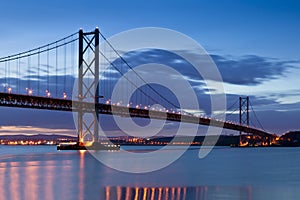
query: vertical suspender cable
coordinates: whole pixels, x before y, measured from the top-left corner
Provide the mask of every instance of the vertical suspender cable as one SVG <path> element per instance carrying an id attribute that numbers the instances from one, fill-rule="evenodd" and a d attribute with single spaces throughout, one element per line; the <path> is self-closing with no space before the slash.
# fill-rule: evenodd
<path id="1" fill-rule="evenodd" d="M 67 48 L 66 47 L 68 46 L 64 45 L 64 92 L 63 90 L 64 94 L 65 97 L 66 92 L 66 80 L 67 72 L 66 74 L 67 64 L 67 58 L 66 60 Z M 64 42 L 65 44 L 65 41 Z"/>
<path id="2" fill-rule="evenodd" d="M 14 89 L 15 91 L 13 92 L 17 93 L 18 87 L 18 78 L 19 74 L 18 69 L 18 59 L 15 60 L 15 64 L 14 67 L 15 65 L 14 76 Z"/>
<path id="3" fill-rule="evenodd" d="M 4 88 L 3 87 L 4 91 L 5 92 L 6 92 L 7 78 L 7 63 L 5 60 L 5 81 L 3 86 Z"/>
<path id="4" fill-rule="evenodd" d="M 126 87 L 127 85 L 127 95 L 129 95 L 130 90 L 131 92 L 131 82 L 127 82 Z M 129 101 L 130 102 L 125 102 L 129 104 L 129 108 L 130 107 L 131 101 L 131 97 L 130 96 L 128 97 Z M 124 71 L 123 74 L 125 74 L 127 72 L 126 67 L 124 67 Z"/>
<path id="5" fill-rule="evenodd" d="M 55 89 L 56 99 L 58 96 L 58 90 L 57 92 L 58 88 L 58 54 L 57 41 L 56 43 L 56 47 L 55 50 L 56 48 L 56 53 L 55 57 L 56 61 L 56 65 L 55 80 Z"/>
<path id="6" fill-rule="evenodd" d="M 122 68 L 123 70 L 122 65 L 123 64 L 119 62 L 119 59 L 116 60 L 117 66 L 119 66 L 119 68 L 122 74 Z M 122 101 L 123 97 L 124 91 L 123 93 L 123 88 L 122 88 L 120 97 L 119 101 L 121 101 L 120 103 L 124 102 Z M 121 77 L 120 76 L 120 78 L 121 78 Z"/>
<path id="7" fill-rule="evenodd" d="M 10 61 L 8 61 L 8 88 L 7 89 L 11 90 L 9 89 L 11 86 L 11 77 L 10 70 L 11 72 L 10 65 Z"/>
<path id="8" fill-rule="evenodd" d="M 40 80 L 41 82 L 40 75 L 40 50 L 39 48 L 38 57 L 38 75 L 37 80 L 38 86 L 37 91 L 38 97 L 40 93 Z"/>
<path id="9" fill-rule="evenodd" d="M 18 61 L 17 68 L 17 92 L 19 95 L 20 91 L 20 86 L 21 88 L 20 83 L 20 77 L 21 79 L 20 70 L 20 66 L 21 62 L 20 64 L 20 58 L 18 58 L 18 59 L 17 63 Z"/>
<path id="10" fill-rule="evenodd" d="M 138 105 L 139 104 L 138 100 L 138 96 L 139 90 L 140 89 L 136 88 L 135 93 L 136 97 L 135 95 L 135 102 L 136 100 L 135 104 Z M 135 85 L 138 86 L 138 79 L 136 75 L 135 78 Z"/>
<path id="11" fill-rule="evenodd" d="M 75 47 L 74 46 L 74 42 L 72 42 L 71 45 L 71 77 L 70 75 L 71 81 L 73 80 L 74 72 L 75 64 L 74 51 Z M 72 35 L 72 39 L 73 41 L 73 37 Z M 71 83 L 72 85 L 72 82 Z"/>
<path id="12" fill-rule="evenodd" d="M 103 58 L 102 60 L 101 58 L 102 66 L 102 76 L 101 76 L 103 80 L 103 86 L 102 84 L 103 92 L 104 100 L 106 101 L 108 100 L 107 96 L 108 98 L 107 92 L 106 94 L 107 88 L 106 90 L 107 86 L 106 72 L 105 68 L 106 69 L 107 64 L 105 62 Z M 104 47 L 103 49 L 103 53 L 106 53 L 106 49 L 104 44 L 103 47 Z M 100 49 L 99 53 L 101 57 L 102 58 L 101 49 Z"/>
<path id="13" fill-rule="evenodd" d="M 110 99 L 111 101 L 110 86 L 110 69 L 111 71 L 110 63 L 107 64 L 109 64 L 107 70 L 107 87 L 106 85 L 107 89 L 106 90 L 107 94 L 107 98 L 110 103 L 111 103 Z M 106 48 L 106 51 L 108 51 L 109 59 L 111 59 L 111 52 L 108 50 Z"/>
<path id="14" fill-rule="evenodd" d="M 49 93 L 50 95 L 49 81 L 49 44 L 47 47 L 47 84 L 46 95 L 47 97 Z"/>
<path id="15" fill-rule="evenodd" d="M 28 95 L 30 90 L 31 90 L 30 85 L 30 77 L 31 75 L 30 70 L 31 60 L 30 56 L 28 56 L 27 65 L 27 75 L 28 73 L 27 78 L 27 86 L 26 91 Z"/>

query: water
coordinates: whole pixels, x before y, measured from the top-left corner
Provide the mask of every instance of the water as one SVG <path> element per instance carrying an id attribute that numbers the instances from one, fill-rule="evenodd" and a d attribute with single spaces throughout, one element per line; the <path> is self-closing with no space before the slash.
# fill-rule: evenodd
<path id="1" fill-rule="evenodd" d="M 0 199 L 105 199 L 189 199 L 276 199 L 300 199 L 300 193 L 298 189 L 300 185 L 300 148 L 216 148 L 204 159 L 198 159 L 198 149 L 190 149 L 179 159 L 171 165 L 159 171 L 143 174 L 133 174 L 120 172 L 103 165 L 87 152 L 71 151 L 56 151 L 56 147 L 52 146 L 0 146 Z M 122 165 L 123 150 L 116 152 L 101 151 L 102 156 L 114 157 L 115 161 Z M 167 156 L 178 149 L 174 148 L 161 152 Z M 142 147 L 126 147 L 125 148 L 138 149 L 136 152 L 146 149 Z M 133 169 L 136 164 L 132 163 Z"/>

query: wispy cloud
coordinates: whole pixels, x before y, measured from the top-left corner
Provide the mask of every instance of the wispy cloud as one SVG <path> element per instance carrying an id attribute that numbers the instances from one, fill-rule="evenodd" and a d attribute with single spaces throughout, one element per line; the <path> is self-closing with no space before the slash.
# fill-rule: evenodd
<path id="1" fill-rule="evenodd" d="M 75 131 L 71 129 L 65 129 L 51 128 L 47 128 L 31 126 L 1 126 L 0 129 L 0 134 L 3 135 L 7 135 L 24 134 L 28 135 L 41 134 L 55 134 L 70 135 L 74 136 L 75 135 Z"/>
<path id="2" fill-rule="evenodd" d="M 223 81 L 228 83 L 240 85 L 255 85 L 260 84 L 265 81 L 279 78 L 285 75 L 290 69 L 295 68 L 295 64 L 299 64 L 299 61 L 282 61 L 275 59 L 260 56 L 256 55 L 248 55 L 236 58 L 229 56 L 211 55 L 211 56 L 217 65 L 223 77 Z"/>
<path id="3" fill-rule="evenodd" d="M 269 80 L 277 79 L 285 75 L 290 70 L 299 66 L 300 62 L 299 60 L 282 60 L 256 55 L 247 55 L 236 57 L 229 55 L 220 55 L 212 54 L 211 57 L 217 66 L 222 76 L 224 82 L 239 85 L 257 85 Z M 158 63 L 173 67 L 175 69 L 185 76 L 195 84 L 203 79 L 190 63 L 183 58 L 174 53 L 162 50 L 154 49 L 148 49 L 144 50 L 126 53 L 123 57 L 131 67 L 135 67 L 139 65 L 151 63 Z M 202 64 L 204 69 L 207 65 L 204 60 L 200 60 L 203 58 L 193 51 L 185 51 L 184 53 L 188 55 L 198 63 Z M 120 68 L 128 68 L 126 64 L 117 59 L 114 63 Z M 215 79 L 212 77 L 205 77 L 213 80 Z"/>

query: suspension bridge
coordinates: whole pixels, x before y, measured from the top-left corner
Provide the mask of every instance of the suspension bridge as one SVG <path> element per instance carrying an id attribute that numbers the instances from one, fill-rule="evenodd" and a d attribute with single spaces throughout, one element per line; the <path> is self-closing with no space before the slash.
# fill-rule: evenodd
<path id="1" fill-rule="evenodd" d="M 260 137 L 269 143 L 275 136 L 263 129 L 256 115 L 252 105 L 248 97 L 242 97 L 229 107 L 234 110 L 230 114 L 239 112 L 239 121 L 235 122 L 218 120 L 212 116 L 201 116 L 192 114 L 186 111 L 166 95 L 154 86 L 145 82 L 141 76 L 135 70 L 133 65 L 124 58 L 105 37 L 97 28 L 91 32 L 83 32 L 83 30 L 51 43 L 26 51 L 12 55 L 0 58 L 0 83 L 4 89 L 0 93 L 0 106 L 63 111 L 72 111 L 78 113 L 78 143 L 83 144 L 88 138 L 98 142 L 98 120 L 99 114 L 116 115 L 124 117 L 150 118 L 160 120 L 166 120 L 225 128 L 243 133 L 249 134 Z M 116 82 L 121 77 L 125 78 L 128 86 L 123 91 L 125 96 L 132 87 L 137 91 L 130 98 L 130 102 L 125 102 L 119 101 L 113 102 L 111 99 L 113 88 Z M 250 126 L 249 113 L 253 113 L 255 118 L 259 124 L 260 128 Z M 106 43 L 106 51 L 111 53 L 105 54 L 100 47 L 100 39 L 102 43 Z M 126 77 L 127 71 L 132 71 L 135 75 L 134 79 Z M 140 87 L 136 86 L 138 81 L 144 82 L 144 86 Z M 157 104 L 164 105 L 156 109 Z M 84 118 L 92 118 L 93 120 L 88 121 Z M 72 89 L 74 85 L 76 90 Z"/>

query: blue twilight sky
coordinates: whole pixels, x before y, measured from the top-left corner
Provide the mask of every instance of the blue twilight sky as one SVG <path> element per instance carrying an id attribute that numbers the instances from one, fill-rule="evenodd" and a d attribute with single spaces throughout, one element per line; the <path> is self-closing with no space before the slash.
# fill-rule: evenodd
<path id="1" fill-rule="evenodd" d="M 85 30 L 93 30 L 97 25 L 107 37 L 129 29 L 141 27 L 162 27 L 176 30 L 189 36 L 201 44 L 213 58 L 222 74 L 229 102 L 241 95 L 250 95 L 258 115 L 266 130 L 278 133 L 282 133 L 288 130 L 300 129 L 300 90 L 299 86 L 300 64 L 300 2 L 296 0 L 281 1 L 277 0 L 268 1 L 260 0 L 234 0 L 230 1 L 222 0 L 196 0 L 186 1 L 170 0 L 160 1 L 156 0 L 150 1 L 133 0 L 129 1 L 89 1 L 85 0 L 77 1 L 58 0 L 44 1 L 29 0 L 25 1 L 12 1 L 1 1 L 0 24 L 0 57 L 33 48 L 61 38 L 77 31 L 81 28 Z M 72 117 L 68 114 L 56 112 L 34 111 L 18 109 L 8 112 L 9 108 L 1 108 L 1 113 L 6 113 L 6 117 L 0 116 L 2 129 L 0 131 L 4 132 L 8 129 L 18 132 L 18 126 L 22 126 L 22 132 L 52 132 L 48 129 L 57 128 L 64 133 L 71 133 L 74 127 Z M 27 114 L 31 116 L 31 120 L 23 120 Z M 41 115 L 46 116 L 52 120 L 41 119 Z"/>

